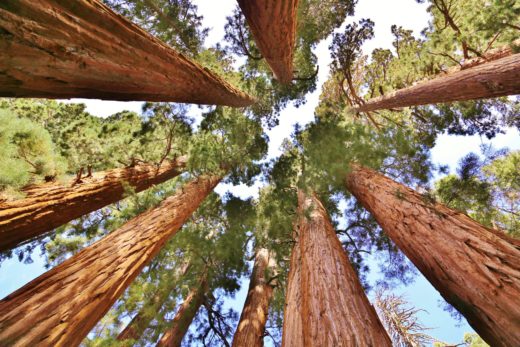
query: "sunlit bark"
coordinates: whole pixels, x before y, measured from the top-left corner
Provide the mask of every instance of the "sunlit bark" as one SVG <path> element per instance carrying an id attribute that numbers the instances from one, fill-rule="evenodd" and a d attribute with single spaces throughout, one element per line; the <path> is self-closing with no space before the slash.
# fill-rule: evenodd
<path id="1" fill-rule="evenodd" d="M 176 233 L 220 180 L 218 176 L 202 176 L 186 184 L 175 194 L 164 200 L 159 206 L 137 216 L 110 234 L 34 280 L 0 301 L 0 340 L 3 344 L 11 346 L 77 346 L 142 270 L 161 249 L 164 244 Z"/>
<path id="2" fill-rule="evenodd" d="M 449 303 L 465 316 L 469 323 L 482 338 L 492 346 L 520 346 L 520 341 L 520 258 L 520 242 L 507 236 L 503 232 L 484 227 L 464 214 L 429 200 L 411 189 L 388 178 L 372 170 L 352 164 L 352 169 L 346 180 L 347 188 L 367 210 L 369 210 L 386 233 Z"/>
<path id="3" fill-rule="evenodd" d="M 268 314 L 269 305 L 273 294 L 273 285 L 270 281 L 269 276 L 273 274 L 274 260 L 267 249 L 261 248 L 256 251 L 253 271 L 250 278 L 248 293 L 242 312 L 238 326 L 233 339 L 233 346 L 236 347 L 246 346 L 251 347 L 259 347 L 263 346 L 263 341 Z"/>
<path id="4" fill-rule="evenodd" d="M 266 60 L 278 80 L 282 83 L 289 84 L 293 77 L 293 60 L 296 32 L 297 12 L 298 0 L 269 1 L 261 0 L 238 0 L 241 9 L 247 21 L 256 43 L 262 55 Z"/>
<path id="5" fill-rule="evenodd" d="M 149 164 L 142 164 L 132 167 L 116 169 L 95 173 L 90 177 L 83 177 L 80 182 L 58 183 L 51 183 L 32 186 L 25 190 L 26 195 L 23 199 L 0 202 L 0 251 L 11 249 L 24 242 L 39 236 L 72 220 L 116 202 L 122 199 L 125 193 L 125 186 L 131 187 L 136 192 L 142 191 L 152 186 L 166 181 L 180 174 L 185 166 L 186 158 L 182 157 L 172 162 L 165 161 L 160 167 Z"/>
<path id="6" fill-rule="evenodd" d="M 314 194 L 309 195 L 299 190 L 298 195 L 298 220 L 295 230 L 296 243 L 292 253 L 286 300 L 286 309 L 284 313 L 284 322 L 282 346 L 306 347 L 317 346 L 391 346 L 391 342 L 374 309 L 368 300 L 359 280 L 335 232 L 324 206 Z"/>
<path id="7" fill-rule="evenodd" d="M 97 0 L 4 0 L 0 2 L 0 96 L 9 97 L 74 98 L 88 98 L 113 100 L 186 102 L 187 103 L 224 105 L 240 107 L 252 104 L 254 100 L 199 64 L 190 60 L 115 12 Z"/>

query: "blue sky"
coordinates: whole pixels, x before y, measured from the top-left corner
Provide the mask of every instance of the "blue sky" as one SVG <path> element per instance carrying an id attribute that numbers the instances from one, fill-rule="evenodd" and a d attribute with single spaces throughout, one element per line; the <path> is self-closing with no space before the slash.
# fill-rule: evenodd
<path id="1" fill-rule="evenodd" d="M 390 25 L 396 24 L 412 30 L 418 35 L 427 24 L 428 18 L 425 4 L 417 4 L 415 0 L 359 0 L 356 11 L 356 16 L 348 19 L 349 22 L 364 18 L 371 18 L 375 23 L 375 38 L 364 45 L 365 54 L 378 47 L 391 48 L 391 40 Z M 429 333 L 440 340 L 456 343 L 460 342 L 464 333 L 472 330 L 465 321 L 460 325 L 439 307 L 440 296 L 436 291 L 420 274 L 414 283 L 407 287 L 400 287 L 395 290 L 403 294 L 414 305 L 425 310 L 420 314 L 423 324 L 433 328 Z M 330 43 L 330 39 L 319 44 L 315 52 L 318 57 L 320 67 L 317 91 L 308 96 L 306 105 L 297 109 L 291 106 L 282 112 L 279 125 L 268 132 L 270 138 L 269 157 L 275 157 L 280 154 L 279 148 L 284 138 L 289 136 L 295 124 L 306 124 L 314 119 L 313 112 L 317 104 L 322 82 L 326 80 L 329 70 L 330 56 L 327 49 Z M 453 171 L 461 157 L 472 151 L 478 152 L 480 143 L 489 142 L 477 136 L 467 137 L 440 135 L 432 152 L 432 159 L 434 163 L 448 164 Z M 3 262 L 0 266 L 0 298 L 5 296 L 44 272 L 42 257 L 34 256 L 34 264 L 24 265 L 13 259 Z M 235 0 L 198 0 L 200 13 L 205 17 L 204 25 L 212 29 L 207 42 L 212 43 L 222 40 L 226 15 L 230 14 L 235 5 Z M 140 112 L 141 102 L 117 102 L 77 99 L 72 102 L 86 102 L 88 111 L 103 118 L 120 110 L 132 110 Z M 500 148 L 520 149 L 520 134 L 511 128 L 506 134 L 497 136 L 492 142 L 495 147 Z M 239 196 L 244 197 L 257 194 L 259 185 L 251 187 L 242 186 L 234 187 L 220 184 L 216 189 L 222 194 L 228 190 Z M 234 299 L 227 300 L 226 305 L 240 312 L 244 301 L 249 280 L 244 279 L 242 289 Z M 377 271 L 369 275 L 370 281 L 375 281 L 378 277 Z"/>

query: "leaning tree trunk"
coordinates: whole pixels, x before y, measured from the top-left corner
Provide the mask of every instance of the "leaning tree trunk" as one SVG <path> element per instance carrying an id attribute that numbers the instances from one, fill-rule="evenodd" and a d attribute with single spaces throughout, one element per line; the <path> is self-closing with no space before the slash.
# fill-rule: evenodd
<path id="1" fill-rule="evenodd" d="M 293 75 L 293 60 L 296 32 L 297 12 L 298 0 L 269 1 L 261 0 L 238 0 L 239 5 L 247 21 L 256 43 L 261 53 L 273 71 L 274 75 L 281 83 L 288 84 L 291 82 Z"/>
<path id="2" fill-rule="evenodd" d="M 199 64 L 185 57 L 123 17 L 115 13 L 98 0 L 3 0 L 0 4 L 0 96 L 15 97 L 72 98 L 91 98 L 117 100 L 132 100 L 181 102 L 235 106 L 240 107 L 250 105 L 254 100 Z"/>
<path id="3" fill-rule="evenodd" d="M 44 184 L 31 187 L 25 191 L 27 197 L 14 201 L 0 202 L 0 251 L 11 249 L 22 243 L 45 233 L 74 219 L 99 209 L 123 198 L 125 194 L 125 185 L 132 187 L 137 193 L 152 186 L 166 181 L 180 174 L 186 163 L 186 158 L 182 157 L 172 162 L 165 162 L 159 167 L 149 164 L 143 164 L 131 167 L 117 169 L 96 173 L 91 177 L 82 178 L 80 182 L 75 182 L 71 184 Z"/>
<path id="4" fill-rule="evenodd" d="M 174 195 L 166 199 L 157 207 L 134 218 L 112 233 L 78 253 L 58 266 L 47 272 L 0 301 L 0 342 L 12 346 L 32 346 L 36 345 L 69 346 L 77 346 L 141 271 L 160 250 L 165 243 L 176 233 L 221 179 L 215 176 L 202 176 L 186 184 Z"/>
<path id="5" fill-rule="evenodd" d="M 426 81 L 417 83 L 416 85 L 395 91 L 386 95 L 371 99 L 364 104 L 353 109 L 354 112 L 364 112 L 385 109 L 414 106 L 449 102 L 470 100 L 520 94 L 520 52 L 503 58 L 481 64 Z"/>
<path id="6" fill-rule="evenodd" d="M 206 280 L 204 277 L 196 288 L 192 288 L 188 295 L 178 310 L 174 318 L 170 327 L 162 336 L 156 346 L 161 347 L 180 347 L 184 337 L 188 331 L 190 326 L 198 311 L 204 302 L 206 293 L 208 289 L 208 285 Z"/>
<path id="7" fill-rule="evenodd" d="M 291 260 L 284 321 L 282 346 L 391 346 L 391 342 L 373 307 L 368 300 L 356 274 L 336 234 L 326 211 L 316 195 L 306 195 L 303 191 L 298 191 L 298 220 L 295 230 L 296 242 Z"/>
<path id="8" fill-rule="evenodd" d="M 173 289 L 170 285 L 159 285 L 152 297 L 144 302 L 143 306 L 121 332 L 117 335 L 117 340 L 138 340 L 154 318 L 156 314 L 167 300 Z M 175 277 L 179 276 L 183 276 L 187 273 L 191 263 L 187 262 Z M 165 280 L 168 281 L 172 281 L 171 276 Z"/>
<path id="9" fill-rule="evenodd" d="M 433 202 L 414 191 L 376 172 L 353 164 L 346 180 L 347 188 L 374 217 L 387 234 L 450 304 L 462 313 L 478 334 L 492 346 L 520 346 L 520 243 L 499 231 L 484 227 L 464 214 Z"/>
<path id="10" fill-rule="evenodd" d="M 274 266 L 274 260 L 267 249 L 261 248 L 256 251 L 254 267 L 251 275 L 247 297 L 245 302 L 237 329 L 234 336 L 232 346 L 237 347 L 247 346 L 250 347 L 262 347 L 269 306 L 273 293 L 273 287 L 270 281 L 269 274 L 272 273 Z"/>

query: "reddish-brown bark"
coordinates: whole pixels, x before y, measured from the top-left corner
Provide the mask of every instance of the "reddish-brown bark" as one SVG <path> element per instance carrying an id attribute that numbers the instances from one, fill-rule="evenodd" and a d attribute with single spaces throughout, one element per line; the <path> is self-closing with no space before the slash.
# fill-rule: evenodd
<path id="1" fill-rule="evenodd" d="M 0 301 L 0 340 L 3 344 L 11 346 L 77 346 L 141 271 L 179 229 L 220 181 L 220 177 L 210 176 L 202 176 L 186 184 L 174 195 L 166 199 L 157 207 L 134 218 L 115 231 L 29 283 Z"/>
<path id="2" fill-rule="evenodd" d="M 145 322 L 144 315 L 140 310 L 132 319 L 125 328 L 121 331 L 117 337 L 117 340 L 135 340 L 139 339 L 146 326 L 149 322 Z M 153 300 L 152 304 L 155 308 L 155 300 Z"/>
<path id="3" fill-rule="evenodd" d="M 483 63 L 426 81 L 420 82 L 415 85 L 389 93 L 383 96 L 371 99 L 364 104 L 353 109 L 354 112 L 363 112 L 394 108 L 431 104 L 489 98 L 511 95 L 520 94 L 520 54 L 514 54 L 492 61 Z"/>
<path id="4" fill-rule="evenodd" d="M 450 304 L 462 313 L 478 334 L 492 346 L 520 346 L 520 242 L 507 236 L 502 232 L 484 227 L 464 214 L 430 201 L 411 189 L 376 172 L 353 164 L 346 180 L 347 188 L 374 217 L 387 234 Z"/>
<path id="5" fill-rule="evenodd" d="M 297 347 L 304 346 L 303 341 L 303 326 L 301 309 L 302 305 L 301 269 L 301 259 L 300 244 L 297 239 L 292 250 L 290 262 L 290 270 L 288 276 L 284 311 L 283 326 L 282 347 Z M 298 233 L 294 236 L 298 237 Z"/>
<path id="6" fill-rule="evenodd" d="M 115 13 L 98 0 L 9 0 L 0 2 L 0 96 L 15 97 L 70 98 L 74 97 L 125 100 L 161 101 L 224 105 L 240 107 L 252 104 L 254 100 L 199 64 L 190 60 L 123 17 Z"/>
<path id="7" fill-rule="evenodd" d="M 238 0 L 241 9 L 249 25 L 251 32 L 260 51 L 273 71 L 276 78 L 282 83 L 287 84 L 292 81 L 293 73 L 293 60 L 296 32 L 297 12 L 298 0 L 281 0 L 277 1 L 257 0 Z"/>
<path id="8" fill-rule="evenodd" d="M 250 347 L 262 347 L 265 330 L 268 314 L 269 305 L 273 294 L 273 287 L 268 276 L 270 271 L 273 272 L 274 260 L 270 255 L 267 249 L 261 248 L 256 251 L 255 260 L 252 274 L 251 275 L 248 293 L 241 315 L 239 323 L 233 339 L 232 346 L 237 347 L 247 346 Z"/>
<path id="9" fill-rule="evenodd" d="M 191 290 L 178 310 L 172 322 L 171 326 L 161 337 L 156 346 L 161 347 L 180 347 L 184 337 L 188 331 L 190 326 L 198 311 L 204 302 L 206 293 L 208 289 L 208 285 L 205 279 L 202 279 L 199 286 L 191 289 Z"/>
<path id="10" fill-rule="evenodd" d="M 316 195 L 308 195 L 299 190 L 298 195 L 298 219 L 295 231 L 296 242 L 291 260 L 284 321 L 282 346 L 378 346 L 391 346 L 391 342 L 374 309 L 368 300 L 359 280 L 336 234 L 326 211 Z"/>
<path id="11" fill-rule="evenodd" d="M 124 197 L 126 183 L 138 193 L 152 186 L 166 181 L 180 174 L 186 163 L 186 157 L 181 157 L 173 162 L 166 161 L 159 167 L 149 164 L 141 164 L 134 167 L 122 168 L 96 173 L 91 177 L 82 178 L 81 182 L 64 184 L 50 183 L 30 187 L 25 191 L 26 197 L 20 200 L 0 202 L 0 251 L 11 249 L 24 242 L 41 235 L 76 218 L 118 201 Z"/>

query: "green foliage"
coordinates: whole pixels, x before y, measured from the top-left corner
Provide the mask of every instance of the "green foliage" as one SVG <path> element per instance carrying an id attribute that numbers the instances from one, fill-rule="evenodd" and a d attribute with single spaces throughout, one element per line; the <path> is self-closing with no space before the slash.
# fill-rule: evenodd
<path id="1" fill-rule="evenodd" d="M 186 153 L 189 139 L 192 133 L 192 120 L 188 115 L 188 110 L 185 105 L 169 103 L 145 103 L 142 115 L 126 111 L 115 114 L 103 119 L 92 115 L 85 111 L 85 104 L 69 104 L 45 100 L 17 99 L 0 99 L 0 106 L 8 108 L 22 118 L 30 120 L 39 124 L 49 132 L 56 149 L 67 161 L 68 173 L 74 174 L 83 168 L 86 172 L 88 167 L 94 171 L 111 169 L 117 167 L 134 165 L 140 162 L 150 162 L 159 164 L 165 160 L 171 160 Z"/>
<path id="2" fill-rule="evenodd" d="M 450 68 L 458 66 L 466 59 L 482 55 L 491 49 L 511 44 L 513 40 L 518 37 L 520 8 L 514 1 L 488 1 L 450 0 L 429 0 L 432 19 L 428 28 L 423 31 L 422 38 L 415 38 L 411 30 L 393 25 L 391 29 L 394 38 L 393 51 L 385 49 L 375 49 L 369 57 L 361 54 L 360 48 L 362 43 L 373 35 L 371 22 L 367 20 L 345 26 L 345 33 L 335 34 L 331 50 L 333 58 L 333 69 L 330 79 L 340 93 L 334 97 L 350 106 L 362 105 L 368 99 L 384 95 L 389 92 L 410 86 L 417 82 L 434 77 L 445 72 Z M 437 134 L 446 131 L 450 134 L 463 135 L 481 134 L 491 138 L 502 132 L 505 127 L 520 126 L 518 115 L 519 105 L 518 98 L 498 98 L 496 99 L 459 102 L 447 104 L 413 107 L 405 111 L 386 110 L 364 113 L 365 119 L 375 126 L 392 123 L 413 129 L 424 142 L 432 143 Z"/>
<path id="3" fill-rule="evenodd" d="M 387 126 L 383 131 L 377 131 L 360 123 L 338 118 L 331 114 L 329 119 L 322 117 L 299 136 L 304 147 L 304 153 L 306 164 L 304 176 L 319 191 L 334 191 L 343 190 L 345 176 L 349 169 L 348 163 L 355 162 L 390 174 L 394 173 L 404 182 L 426 182 L 429 177 L 429 148 L 415 139 L 412 131 L 398 127 Z"/>
<path id="4" fill-rule="evenodd" d="M 520 10 L 520 6 L 517 1 L 511 0 L 475 0 L 417 0 L 417 2 L 426 2 L 430 4 L 428 10 L 433 18 L 424 34 L 431 43 L 432 49 L 441 48 L 437 51 L 444 51 L 451 58 L 457 59 L 461 56 L 465 59 L 479 55 L 493 47 L 498 47 L 511 42 L 518 37 Z"/>
<path id="5" fill-rule="evenodd" d="M 520 174 L 518 169 L 520 165 L 520 151 L 509 152 L 499 151 L 491 154 L 489 160 L 483 161 L 478 155 L 471 153 L 464 157 L 459 164 L 458 175 L 449 175 L 435 182 L 435 197 L 448 206 L 466 213 L 472 218 L 489 227 L 500 228 L 506 231 L 512 236 L 520 237 L 520 226 L 518 219 L 520 212 Z"/>
<path id="6" fill-rule="evenodd" d="M 287 87 L 278 83 L 258 50 L 238 7 L 228 19 L 225 29 L 225 45 L 202 48 L 207 32 L 191 0 L 104 0 L 110 6 L 172 46 L 256 97 L 258 102 L 244 110 L 221 107 L 203 107 L 203 120 L 197 129 L 186 106 L 169 103 L 144 103 L 143 113 L 122 112 L 103 119 L 90 115 L 83 105 L 44 100 L 0 99 L 0 107 L 9 110 L 0 115 L 0 150 L 5 164 L 0 168 L 0 190 L 19 189 L 26 184 L 85 169 L 104 170 L 146 162 L 158 164 L 187 154 L 188 170 L 183 176 L 137 194 L 127 187 L 126 199 L 75 220 L 12 253 L 29 263 L 31 250 L 41 247 L 50 268 L 163 201 L 191 178 L 210 173 L 224 176 L 227 182 L 251 184 L 259 174 L 267 183 L 257 200 L 243 201 L 232 196 L 211 194 L 184 226 L 141 273 L 84 342 L 85 346 L 146 345 L 155 342 L 170 323 L 181 300 L 204 279 L 209 283 L 205 301 L 184 344 L 225 345 L 237 321 L 238 313 L 223 310 L 223 299 L 235 294 L 248 270 L 247 258 L 255 247 L 266 247 L 276 255 L 276 289 L 269 316 L 272 336 L 279 338 L 297 205 L 297 189 L 317 192 L 332 218 L 339 237 L 366 289 L 367 255 L 371 254 L 381 268 L 383 284 L 410 283 L 417 271 L 367 212 L 346 192 L 344 186 L 350 163 L 360 163 L 408 185 L 422 185 L 429 181 L 433 168 L 428 155 L 439 133 L 494 136 L 508 126 L 519 126 L 520 99 L 504 98 L 356 114 L 349 108 L 443 72 L 469 58 L 510 42 L 518 35 L 519 8 L 515 1 L 455 0 L 429 0 L 432 20 L 419 39 L 404 27 L 392 26 L 393 49 L 375 49 L 369 57 L 362 54 L 362 44 L 373 37 L 374 23 L 368 19 L 345 26 L 344 32 L 333 34 L 331 75 L 323 87 L 315 122 L 303 128 L 297 127 L 280 157 L 266 164 L 267 138 L 263 128 L 277 125 L 279 112 L 290 103 L 301 106 L 307 94 L 316 89 L 317 59 L 312 50 L 353 14 L 355 1 L 326 0 L 299 0 L 294 66 L 296 79 Z M 475 155 L 465 157 L 456 175 L 449 175 L 435 183 L 434 198 L 466 213 L 486 225 L 504 228 L 512 235 L 520 235 L 520 173 L 520 152 L 490 154 L 484 161 Z M 385 320 L 399 346 L 432 342 L 415 316 L 417 312 L 397 296 L 379 297 L 388 309 L 402 318 Z M 115 338 L 129 318 L 139 313 L 147 320 L 137 341 L 118 342 Z M 481 346 L 478 336 L 464 338 L 468 345 Z M 416 340 L 403 342 L 403 331 Z"/>
<path id="7" fill-rule="evenodd" d="M 211 194 L 173 239 L 169 241 L 153 261 L 134 282 L 113 307 L 106 318 L 111 317 L 98 325 L 99 336 L 85 343 L 90 346 L 101 346 L 110 344 L 122 328 L 122 318 L 128 315 L 133 316 L 138 312 L 150 322 L 154 321 L 153 326 L 146 325 L 143 329 L 143 334 L 136 345 L 146 345 L 147 341 L 156 341 L 162 332 L 171 324 L 170 320 L 177 306 L 191 289 L 200 285 L 201 275 L 208 281 L 206 304 L 210 309 L 201 309 L 187 340 L 192 341 L 199 341 L 206 332 L 208 315 L 212 315 L 212 319 L 219 319 L 220 315 L 225 316 L 226 331 L 228 335 L 233 331 L 231 323 L 239 318 L 236 312 L 224 312 L 220 306 L 221 297 L 232 295 L 239 289 L 240 278 L 247 270 L 245 259 L 246 246 L 249 239 L 247 232 L 250 226 L 247 216 L 254 216 L 250 202 L 228 196 L 225 203 L 215 194 Z M 152 297 L 161 297 L 160 303 L 150 303 Z M 130 204 L 130 215 L 136 212 Z M 213 331 L 207 334 L 217 334 Z"/>
<path id="8" fill-rule="evenodd" d="M 216 107 L 216 109 L 208 113 L 201 124 L 200 131 L 194 135 L 190 142 L 188 169 L 192 172 L 198 174 L 209 172 L 218 173 L 229 173 L 228 178 L 232 183 L 237 183 L 241 180 L 248 182 L 259 173 L 259 167 L 254 163 L 263 157 L 267 151 L 267 139 L 259 123 L 252 120 L 236 109 Z"/>
<path id="9" fill-rule="evenodd" d="M 42 127 L 36 123 L 27 119 L 21 118 L 9 111 L 0 109 L 0 156 L 2 159 L 2 164 L 0 167 L 0 193 L 12 194 L 18 191 L 29 183 L 35 183 L 43 180 L 47 181 L 51 181 L 64 172 L 65 168 L 65 164 L 62 158 L 57 154 L 49 133 Z"/>
<path id="10" fill-rule="evenodd" d="M 353 14 L 354 1 L 347 1 L 329 0 L 325 2 L 313 0 L 303 0 L 299 2 L 297 22 L 297 33 L 294 56 L 295 80 L 288 86 L 280 84 L 275 80 L 269 67 L 258 51 L 244 17 L 237 6 L 232 15 L 228 17 L 228 21 L 225 27 L 225 39 L 229 44 L 225 49 L 230 53 L 245 57 L 245 61 L 239 68 L 242 80 L 241 87 L 259 100 L 248 109 L 255 117 L 261 120 L 269 127 L 277 125 L 279 112 L 291 102 L 298 107 L 305 103 L 306 94 L 316 89 L 317 59 L 312 50 L 321 40 L 325 38 L 336 28 L 340 26 L 346 16 Z"/>
<path id="11" fill-rule="evenodd" d="M 202 28 L 202 16 L 198 15 L 197 10 L 197 6 L 190 0 L 103 0 L 106 4 L 119 13 L 125 16 L 153 35 L 184 53 L 195 57 L 201 49 L 205 38 L 208 32 L 208 28 Z"/>

